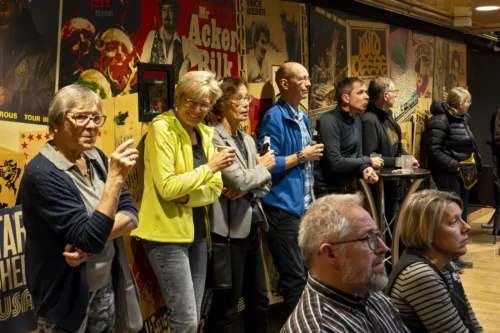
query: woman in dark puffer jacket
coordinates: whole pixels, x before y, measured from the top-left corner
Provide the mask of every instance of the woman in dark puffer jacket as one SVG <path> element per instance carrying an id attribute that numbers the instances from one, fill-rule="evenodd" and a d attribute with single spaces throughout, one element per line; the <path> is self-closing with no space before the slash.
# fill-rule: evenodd
<path id="1" fill-rule="evenodd" d="M 432 116 L 427 122 L 424 136 L 427 150 L 428 166 L 432 172 L 433 179 L 439 190 L 452 191 L 459 195 L 463 203 L 462 219 L 467 222 L 467 208 L 468 204 L 469 190 L 465 189 L 463 182 L 459 173 L 459 162 L 469 159 L 473 151 L 472 147 L 474 139 L 473 135 L 468 126 L 467 122 L 469 118 L 468 110 L 471 104 L 471 95 L 466 89 L 458 87 L 450 90 L 448 94 L 447 101 L 439 101 L 432 104 L 430 109 Z M 459 260 L 454 262 L 461 268 L 471 268 L 473 264 Z"/>

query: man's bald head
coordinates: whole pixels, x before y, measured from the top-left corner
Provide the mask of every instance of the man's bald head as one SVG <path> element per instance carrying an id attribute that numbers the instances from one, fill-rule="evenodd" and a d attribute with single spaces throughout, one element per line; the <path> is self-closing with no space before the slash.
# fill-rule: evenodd
<path id="1" fill-rule="evenodd" d="M 276 77 L 275 79 L 282 97 L 289 104 L 296 108 L 303 99 L 307 98 L 310 81 L 309 75 L 307 69 L 299 63 L 293 62 L 287 62 L 279 67 L 276 73 Z"/>
<path id="2" fill-rule="evenodd" d="M 275 81 L 281 92 L 281 80 L 284 79 L 289 79 L 292 73 L 297 71 L 304 67 L 300 64 L 295 62 L 289 62 L 285 63 L 279 67 L 276 73 Z"/>

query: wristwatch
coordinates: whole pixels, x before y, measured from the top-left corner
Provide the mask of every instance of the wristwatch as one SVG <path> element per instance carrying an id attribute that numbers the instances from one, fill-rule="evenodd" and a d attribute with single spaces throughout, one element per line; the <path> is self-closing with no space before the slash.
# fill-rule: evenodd
<path id="1" fill-rule="evenodd" d="M 303 151 L 300 151 L 296 153 L 297 156 L 299 160 L 299 163 L 302 164 L 306 162 L 307 161 L 303 153 L 301 152 Z"/>

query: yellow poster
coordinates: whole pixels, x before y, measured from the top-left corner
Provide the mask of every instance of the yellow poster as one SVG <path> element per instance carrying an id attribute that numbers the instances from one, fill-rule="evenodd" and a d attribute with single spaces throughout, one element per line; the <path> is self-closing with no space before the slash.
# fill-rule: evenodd
<path id="1" fill-rule="evenodd" d="M 5 208 L 12 207 L 15 205 L 20 183 L 24 169 L 24 158 L 23 154 L 0 147 L 0 208 Z"/>

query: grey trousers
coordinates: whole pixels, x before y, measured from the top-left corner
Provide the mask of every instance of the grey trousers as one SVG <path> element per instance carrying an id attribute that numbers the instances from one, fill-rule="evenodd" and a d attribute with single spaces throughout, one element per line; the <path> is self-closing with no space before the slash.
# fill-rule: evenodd
<path id="1" fill-rule="evenodd" d="M 76 333 L 115 333 L 115 305 L 113 285 L 112 286 L 111 280 L 106 286 L 90 294 L 90 298 L 86 316 L 82 324 Z M 61 328 L 57 325 L 50 323 L 43 317 L 39 316 L 38 319 L 38 329 L 40 333 L 72 333 Z"/>

